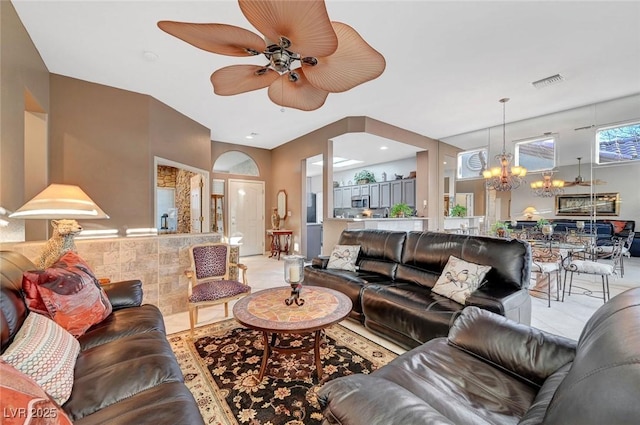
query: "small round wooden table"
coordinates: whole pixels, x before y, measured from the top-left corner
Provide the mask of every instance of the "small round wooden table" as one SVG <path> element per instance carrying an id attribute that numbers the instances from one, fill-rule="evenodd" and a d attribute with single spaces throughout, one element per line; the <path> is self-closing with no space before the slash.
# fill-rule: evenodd
<path id="1" fill-rule="evenodd" d="M 352 309 L 352 302 L 347 296 L 340 292 L 327 288 L 303 285 L 300 295 L 306 302 L 301 306 L 294 304 L 287 306 L 284 301 L 290 296 L 291 287 L 278 287 L 255 292 L 239 300 L 233 307 L 234 316 L 238 322 L 249 328 L 262 331 L 264 347 L 263 357 L 258 379 L 262 380 L 272 351 L 293 353 L 294 352 L 309 351 L 313 348 L 318 379 L 322 378 L 322 365 L 320 357 L 320 343 L 322 330 L 344 319 Z M 281 334 L 307 334 L 313 333 L 313 347 L 280 347 L 275 345 L 276 335 Z M 273 337 L 269 343 L 269 333 Z"/>

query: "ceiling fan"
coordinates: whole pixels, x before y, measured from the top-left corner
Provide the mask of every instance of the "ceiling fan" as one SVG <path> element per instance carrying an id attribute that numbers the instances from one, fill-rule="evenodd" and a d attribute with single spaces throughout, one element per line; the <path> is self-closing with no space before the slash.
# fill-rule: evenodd
<path id="1" fill-rule="evenodd" d="M 606 182 L 598 179 L 592 180 L 587 181 L 583 179 L 580 172 L 581 162 L 582 157 L 577 157 L 578 163 L 578 176 L 574 180 L 569 182 L 565 182 L 565 187 L 578 186 L 586 186 L 599 185 L 606 184 Z"/>
<path id="2" fill-rule="evenodd" d="M 171 21 L 161 21 L 157 24 L 160 29 L 198 48 L 214 53 L 231 56 L 264 56 L 268 62 L 261 65 L 232 65 L 216 70 L 210 77 L 215 93 L 224 96 L 234 95 L 268 87 L 268 95 L 271 101 L 281 106 L 310 111 L 322 107 L 329 93 L 344 92 L 381 75 L 386 65 L 384 57 L 374 49 L 351 27 L 343 23 L 330 21 L 323 0 L 290 1 L 276 0 L 239 0 L 240 9 L 247 19 L 264 37 L 240 27 L 216 23 L 191 23 Z"/>

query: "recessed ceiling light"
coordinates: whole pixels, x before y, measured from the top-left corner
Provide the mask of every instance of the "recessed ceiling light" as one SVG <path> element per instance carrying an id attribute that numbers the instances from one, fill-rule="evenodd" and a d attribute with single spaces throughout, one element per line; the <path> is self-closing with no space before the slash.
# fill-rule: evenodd
<path id="1" fill-rule="evenodd" d="M 144 59 L 150 62 L 155 62 L 159 57 L 157 54 L 151 51 L 144 51 L 143 54 Z"/>
<path id="2" fill-rule="evenodd" d="M 386 150 L 389 148 L 387 146 L 384 146 L 380 147 L 380 150 Z"/>
<path id="3" fill-rule="evenodd" d="M 248 135 L 244 137 L 247 139 L 253 139 L 256 135 L 257 137 L 258 133 L 253 132 Z"/>

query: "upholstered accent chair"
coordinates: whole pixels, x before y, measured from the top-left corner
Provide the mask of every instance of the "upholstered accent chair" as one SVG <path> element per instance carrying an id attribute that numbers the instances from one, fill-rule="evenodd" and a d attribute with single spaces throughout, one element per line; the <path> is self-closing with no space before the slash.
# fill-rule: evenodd
<path id="1" fill-rule="evenodd" d="M 226 318 L 228 314 L 228 303 L 251 293 L 251 289 L 247 282 L 247 266 L 230 262 L 231 245 L 224 243 L 211 243 L 191 246 L 189 250 L 190 254 L 191 266 L 184 274 L 189 278 L 188 299 L 191 336 L 193 334 L 193 330 L 198 321 L 198 308 L 207 306 L 224 304 Z M 230 279 L 230 266 L 237 266 L 238 270 L 240 281 Z"/>

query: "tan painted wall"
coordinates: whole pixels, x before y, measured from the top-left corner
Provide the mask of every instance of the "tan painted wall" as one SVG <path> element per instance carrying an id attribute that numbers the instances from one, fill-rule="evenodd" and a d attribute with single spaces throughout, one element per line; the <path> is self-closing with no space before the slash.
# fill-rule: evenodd
<path id="1" fill-rule="evenodd" d="M 211 145 L 209 137 L 209 130 L 149 96 L 53 74 L 51 78 L 51 153 L 50 158 L 51 182 L 78 184 L 111 218 L 107 220 L 82 220 L 85 227 L 98 228 L 102 227 L 117 228 L 122 234 L 125 228 L 154 227 L 154 155 L 200 169 L 210 170 Z"/>
<path id="2" fill-rule="evenodd" d="M 96 228 L 105 227 L 118 229 L 122 232 L 124 228 L 152 227 L 154 222 L 152 201 L 153 175 L 149 144 L 150 135 L 149 102 L 148 96 L 58 75 L 51 74 L 50 183 L 78 184 L 111 218 L 107 220 L 82 220 L 85 227 Z"/>
<path id="3" fill-rule="evenodd" d="M 26 202 L 25 188 L 24 145 L 25 110 L 36 112 L 49 112 L 49 73 L 20 20 L 10 1 L 0 1 L 0 132 L 0 206 L 14 211 Z"/>

